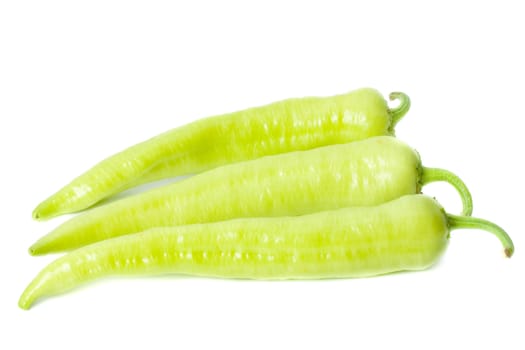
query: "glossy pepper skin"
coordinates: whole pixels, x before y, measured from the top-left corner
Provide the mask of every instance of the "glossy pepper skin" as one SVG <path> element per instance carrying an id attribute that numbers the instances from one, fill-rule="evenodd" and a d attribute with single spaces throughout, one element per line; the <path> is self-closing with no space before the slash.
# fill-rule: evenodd
<path id="1" fill-rule="evenodd" d="M 396 109 L 389 109 L 384 98 L 374 89 L 364 88 L 344 94 L 328 97 L 313 97 L 290 99 L 263 106 L 204 119 L 176 128 L 133 146 L 102 161 L 38 205 L 33 214 L 34 219 L 46 219 L 59 215 L 83 210 L 112 195 L 138 185 L 165 178 L 198 173 L 226 164 L 258 158 L 263 156 L 315 148 L 322 146 L 349 142 L 379 135 L 393 135 L 395 125 L 409 109 L 410 103 L 409 97 L 402 93 L 391 93 L 391 99 L 401 99 L 401 104 Z"/>
<path id="2" fill-rule="evenodd" d="M 112 275 L 137 275 L 176 274 L 230 278 L 259 279 L 269 280 L 343 278 L 371 276 L 406 270 L 422 270 L 434 264 L 442 254 L 447 246 L 450 230 L 456 228 L 483 228 L 497 235 L 504 246 L 507 256 L 511 256 L 514 248 L 509 236 L 496 225 L 481 219 L 448 215 L 434 199 L 423 195 L 408 195 L 378 206 L 345 208 L 302 216 L 271 218 L 249 218 L 218 222 L 174 227 L 154 228 L 143 232 L 102 241 L 76 250 L 56 260 L 43 269 L 25 290 L 19 301 L 19 306 L 27 310 L 38 298 L 62 293 L 90 281 Z"/>
<path id="3" fill-rule="evenodd" d="M 418 153 L 395 137 L 381 136 L 351 143 L 328 146 L 306 151 L 287 153 L 220 167 L 184 180 L 96 208 L 72 218 L 32 245 L 29 253 L 36 255 L 69 250 L 88 244 L 113 237 L 143 231 L 150 228 L 219 221 L 242 217 L 285 216 L 306 214 L 350 206 L 375 205 L 386 202 L 407 194 L 419 193 L 423 184 L 441 179 L 452 183 L 460 191 L 468 216 L 472 208 L 470 194 L 464 184 L 452 174 L 443 170 L 422 167 Z"/>

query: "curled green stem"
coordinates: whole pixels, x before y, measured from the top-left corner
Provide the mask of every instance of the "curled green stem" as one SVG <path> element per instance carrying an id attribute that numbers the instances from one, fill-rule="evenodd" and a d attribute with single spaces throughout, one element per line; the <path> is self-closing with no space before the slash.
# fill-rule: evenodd
<path id="1" fill-rule="evenodd" d="M 424 167 L 422 173 L 421 183 L 424 185 L 432 182 L 443 181 L 448 183 L 452 185 L 458 192 L 461 198 L 463 207 L 462 215 L 468 216 L 472 215 L 473 207 L 472 196 L 466 185 L 458 176 L 451 172 L 447 170 L 438 168 L 430 168 Z"/>
<path id="2" fill-rule="evenodd" d="M 411 103 L 409 96 L 402 92 L 392 92 L 389 96 L 390 101 L 398 100 L 400 101 L 398 106 L 394 108 L 389 109 L 391 117 L 391 129 L 393 130 L 395 126 L 404 116 L 410 108 Z"/>
<path id="3" fill-rule="evenodd" d="M 451 230 L 458 229 L 480 229 L 492 233 L 499 239 L 502 244 L 504 248 L 505 255 L 509 258 L 513 255 L 514 251 L 514 245 L 510 237 L 502 228 L 495 224 L 489 221 L 482 219 L 472 217 L 460 216 L 452 215 L 447 213 L 447 217 L 449 225 Z"/>

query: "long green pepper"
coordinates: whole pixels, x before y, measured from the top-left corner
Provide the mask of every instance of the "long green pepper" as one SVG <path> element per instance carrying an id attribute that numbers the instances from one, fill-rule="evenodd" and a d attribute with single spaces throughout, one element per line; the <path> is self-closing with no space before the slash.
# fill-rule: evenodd
<path id="1" fill-rule="evenodd" d="M 511 239 L 500 227 L 485 220 L 446 214 L 443 208 L 432 198 L 422 195 L 408 195 L 378 206 L 346 208 L 296 217 L 272 218 L 251 218 L 211 223 L 172 227 L 154 228 L 144 232 L 115 238 L 93 244 L 74 251 L 52 262 L 33 280 L 20 297 L 19 306 L 27 310 L 37 299 L 65 292 L 89 281 L 113 275 L 154 275 L 166 273 L 229 278 L 265 279 L 273 280 L 365 277 L 405 270 L 419 270 L 427 268 L 436 262 L 447 246 L 450 230 L 458 228 L 480 228 L 495 234 L 500 240 L 509 258 L 515 249 Z"/>
<path id="2" fill-rule="evenodd" d="M 174 129 L 131 147 L 104 160 L 74 180 L 37 206 L 33 213 L 35 219 L 46 219 L 59 215 L 83 210 L 114 194 L 138 185 L 170 177 L 198 173 L 227 164 L 276 154 L 315 148 L 327 145 L 345 143 L 381 135 L 394 135 L 394 127 L 410 108 L 410 100 L 406 94 L 398 92 L 390 94 L 390 100 L 400 99 L 399 107 L 390 109 L 382 95 L 373 89 L 365 88 L 340 95 L 328 97 L 314 97 L 290 99 L 263 106 L 200 120 Z"/>
<path id="3" fill-rule="evenodd" d="M 410 147 L 394 137 L 381 136 L 350 143 L 323 147 L 312 150 L 287 153 L 220 167 L 173 184 L 165 186 L 93 209 L 66 222 L 31 246 L 30 253 L 36 255 L 69 250 L 112 237 L 144 231 L 150 228 L 220 221 L 242 217 L 257 217 L 301 215 L 351 206 L 377 205 L 407 194 L 418 194 L 424 184 L 438 180 L 450 182 L 462 196 L 464 214 L 470 215 L 472 211 L 472 200 L 466 185 L 456 176 L 446 170 L 423 167 L 418 154 Z"/>

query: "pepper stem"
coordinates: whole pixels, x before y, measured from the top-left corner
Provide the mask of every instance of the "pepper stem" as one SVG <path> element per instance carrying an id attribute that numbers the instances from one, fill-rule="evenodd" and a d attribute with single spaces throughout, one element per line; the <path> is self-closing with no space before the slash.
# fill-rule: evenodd
<path id="1" fill-rule="evenodd" d="M 460 196 L 462 201 L 463 207 L 462 215 L 468 216 L 472 215 L 473 207 L 472 196 L 466 185 L 458 176 L 451 172 L 447 170 L 438 168 L 431 168 L 423 167 L 421 182 L 423 186 L 424 185 L 432 182 L 443 181 L 448 183 L 452 185 L 458 192 Z"/>
<path id="2" fill-rule="evenodd" d="M 391 117 L 391 124 L 390 128 L 393 130 L 395 126 L 404 116 L 410 108 L 411 104 L 409 96 L 402 92 L 393 92 L 389 94 L 389 99 L 392 101 L 397 100 L 401 101 L 397 107 L 389 109 Z"/>
<path id="3" fill-rule="evenodd" d="M 495 224 L 486 220 L 472 217 L 460 216 L 453 215 L 446 213 L 449 225 L 451 230 L 456 229 L 479 229 L 487 231 L 494 234 L 500 241 L 504 247 L 504 251 L 505 255 L 509 258 L 513 255 L 514 251 L 514 245 L 510 237 L 502 228 Z"/>

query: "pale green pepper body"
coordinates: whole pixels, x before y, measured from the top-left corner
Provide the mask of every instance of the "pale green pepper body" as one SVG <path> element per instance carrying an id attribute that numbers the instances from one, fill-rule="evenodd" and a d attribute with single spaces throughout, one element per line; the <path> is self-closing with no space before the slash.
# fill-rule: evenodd
<path id="1" fill-rule="evenodd" d="M 434 262 L 446 247 L 448 231 L 446 219 L 440 207 L 430 198 L 421 196 L 412 196 L 376 207 L 357 207 L 317 213 L 300 217 L 240 219 L 230 221 L 165 228 L 156 228 L 140 233 L 112 239 L 81 248 L 57 260 L 44 269 L 28 288 L 20 300 L 21 308 L 28 308 L 34 300 L 41 296 L 61 293 L 87 281 L 110 275 L 151 275 L 168 273 L 216 277 L 262 279 L 309 279 L 355 277 L 369 276 L 403 270 L 414 270 L 426 268 Z"/>

